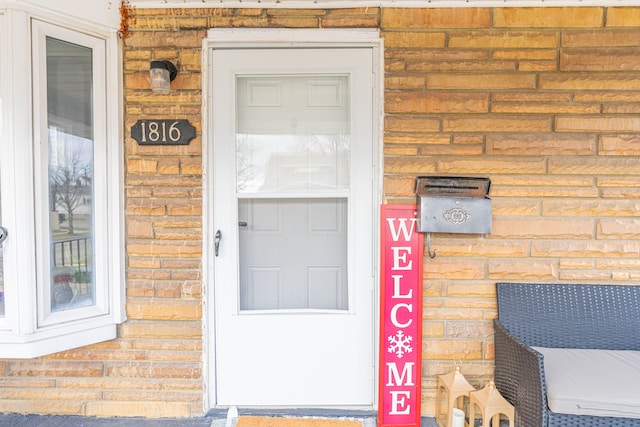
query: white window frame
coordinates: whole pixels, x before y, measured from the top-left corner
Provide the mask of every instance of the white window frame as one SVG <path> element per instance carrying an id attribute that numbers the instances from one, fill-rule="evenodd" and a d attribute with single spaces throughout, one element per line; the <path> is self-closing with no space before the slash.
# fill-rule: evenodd
<path id="1" fill-rule="evenodd" d="M 121 106 L 122 92 L 122 67 L 117 31 L 31 7 L 14 6 L 4 9 L 0 6 L 0 91 L 0 172 L 2 224 L 10 234 L 3 244 L 5 295 L 5 317 L 0 320 L 0 357 L 30 358 L 113 339 L 117 336 L 117 325 L 125 320 L 123 161 Z M 96 304 L 90 307 L 52 313 L 50 309 L 49 227 L 47 153 L 46 75 L 46 35 L 91 48 L 93 53 L 94 144 L 94 232 Z"/>
<path id="2" fill-rule="evenodd" d="M 39 167 L 34 168 L 36 212 L 36 236 L 43 236 L 37 239 L 36 243 L 38 283 L 43 284 L 37 293 L 38 303 L 38 326 L 44 326 L 108 314 L 108 286 L 104 279 L 107 265 L 105 246 L 98 243 L 106 241 L 107 218 L 106 185 L 107 181 L 106 168 L 106 123 L 105 40 L 34 19 L 32 23 L 32 51 L 34 99 L 39 100 L 34 105 L 34 158 L 40 160 Z M 93 77 L 92 82 L 92 90 L 94 109 L 93 114 L 94 184 L 92 201 L 93 207 L 94 233 L 93 237 L 95 282 L 95 304 L 87 307 L 55 312 L 51 312 L 51 288 L 50 241 L 43 237 L 51 235 L 48 196 L 49 181 L 48 170 L 49 158 L 47 90 L 46 41 L 48 37 L 57 39 L 91 49 Z"/>

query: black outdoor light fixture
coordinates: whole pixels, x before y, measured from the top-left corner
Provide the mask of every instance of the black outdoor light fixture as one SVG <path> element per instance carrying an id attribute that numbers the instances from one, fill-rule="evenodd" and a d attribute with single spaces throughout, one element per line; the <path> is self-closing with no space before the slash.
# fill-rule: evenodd
<path id="1" fill-rule="evenodd" d="M 165 94 L 170 92 L 170 82 L 174 80 L 177 74 L 177 69 L 173 63 L 167 60 L 152 60 L 150 63 L 150 76 L 151 88 L 154 93 L 160 93 Z"/>

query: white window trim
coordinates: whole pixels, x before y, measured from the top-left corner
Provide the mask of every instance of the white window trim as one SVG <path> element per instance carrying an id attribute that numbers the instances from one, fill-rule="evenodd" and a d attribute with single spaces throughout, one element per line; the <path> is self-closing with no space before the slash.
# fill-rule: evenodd
<path id="1" fill-rule="evenodd" d="M 9 231 L 9 237 L 4 243 L 5 301 L 5 318 L 0 321 L 0 357 L 29 358 L 108 340 L 117 337 L 117 325 L 125 320 L 124 235 L 123 155 L 121 114 L 122 84 L 122 66 L 119 41 L 115 30 L 95 26 L 71 18 L 58 16 L 32 7 L 14 6 L 3 10 L 0 2 L 0 68 L 4 77 L 0 81 L 0 151 L 0 183 L 6 184 L 2 194 L 2 223 Z M 34 152 L 32 141 L 37 144 L 38 136 L 34 130 L 34 120 L 38 119 L 37 88 L 32 88 L 32 71 L 36 73 L 40 68 L 32 66 L 32 56 L 24 53 L 37 48 L 32 43 L 32 24 L 37 21 L 56 28 L 101 40 L 104 46 L 103 89 L 106 101 L 101 128 L 95 130 L 105 148 L 106 160 L 102 173 L 109 179 L 95 190 L 104 193 L 101 213 L 96 212 L 105 227 L 97 227 L 94 239 L 106 242 L 100 263 L 103 273 L 100 277 L 107 291 L 101 299 L 101 311 L 84 318 L 71 317 L 67 314 L 47 316 L 40 308 L 47 299 L 36 288 L 36 280 L 42 280 L 42 275 L 35 272 L 44 265 L 38 260 L 45 251 L 39 251 L 34 223 L 49 221 L 39 213 L 33 197 L 24 197 L 35 194 L 33 167 Z M 25 201 L 19 205 L 10 203 L 11 199 Z"/>

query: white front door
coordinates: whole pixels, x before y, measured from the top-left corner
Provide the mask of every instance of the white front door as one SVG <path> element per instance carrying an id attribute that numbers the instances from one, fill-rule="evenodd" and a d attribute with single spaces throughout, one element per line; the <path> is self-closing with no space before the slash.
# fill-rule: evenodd
<path id="1" fill-rule="evenodd" d="M 213 303 L 211 320 L 215 352 L 211 353 L 215 385 L 214 405 L 324 407 L 338 406 L 373 407 L 375 400 L 375 234 L 374 217 L 376 210 L 375 190 L 376 146 L 374 103 L 374 49 L 370 47 L 343 48 L 227 48 L 211 50 L 211 119 L 212 221 Z"/>

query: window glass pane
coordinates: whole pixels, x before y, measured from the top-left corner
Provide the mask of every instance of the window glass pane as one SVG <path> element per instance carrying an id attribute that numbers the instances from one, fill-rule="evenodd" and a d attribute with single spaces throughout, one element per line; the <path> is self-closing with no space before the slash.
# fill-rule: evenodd
<path id="1" fill-rule="evenodd" d="M 46 42 L 47 60 L 47 105 L 49 161 L 48 167 L 50 220 L 51 312 L 95 305 L 95 292 L 93 248 L 93 156 L 92 53 L 91 49 L 48 37 Z"/>
<path id="2" fill-rule="evenodd" d="M 238 76 L 237 81 L 236 164 L 238 194 L 263 193 L 258 197 L 245 196 L 238 199 L 240 278 L 240 310 L 310 309 L 348 310 L 347 255 L 347 226 L 348 198 L 334 196 L 349 189 L 350 123 L 348 77 L 343 75 L 313 75 Z"/>
<path id="3" fill-rule="evenodd" d="M 346 76 L 334 75 L 302 76 L 293 75 L 289 76 L 261 76 L 237 77 L 237 127 L 236 142 L 237 188 L 240 193 L 334 190 L 346 189 L 349 185 L 349 151 L 350 147 L 349 128 L 348 80 Z"/>
<path id="4" fill-rule="evenodd" d="M 4 277 L 3 246 L 4 245 L 0 244 L 0 318 L 5 318 L 5 300 Z M 0 12 L 0 34 L 3 34 L 4 15 Z M 3 114 L 2 109 L 3 105 L 2 98 L 0 95 L 0 121 Z M 4 56 L 0 52 L 0 61 L 4 61 Z M 4 70 L 3 64 L 0 62 L 0 69 Z M 0 226 L 2 223 L 2 218 L 0 213 Z"/>
<path id="5" fill-rule="evenodd" d="M 240 285 L 240 310 L 311 309 L 348 310 L 347 271 L 347 198 L 287 199 L 253 198 L 239 199 Z"/>

